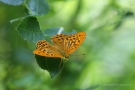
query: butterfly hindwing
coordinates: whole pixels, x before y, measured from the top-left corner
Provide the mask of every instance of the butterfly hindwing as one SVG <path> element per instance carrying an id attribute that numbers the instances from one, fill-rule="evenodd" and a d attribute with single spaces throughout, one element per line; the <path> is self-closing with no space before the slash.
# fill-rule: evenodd
<path id="1" fill-rule="evenodd" d="M 36 50 L 33 51 L 33 53 L 41 56 L 49 57 L 62 58 L 63 57 L 56 48 L 51 45 L 45 40 L 41 40 L 39 41 L 38 41 L 36 46 Z"/>

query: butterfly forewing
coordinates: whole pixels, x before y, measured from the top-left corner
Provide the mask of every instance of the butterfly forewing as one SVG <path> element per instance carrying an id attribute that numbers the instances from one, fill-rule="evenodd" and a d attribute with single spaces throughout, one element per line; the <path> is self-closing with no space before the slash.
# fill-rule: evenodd
<path id="1" fill-rule="evenodd" d="M 69 39 L 70 43 L 67 43 L 67 49 L 68 47 L 67 52 L 69 54 L 71 54 L 73 52 L 81 45 L 85 38 L 86 34 L 85 32 L 79 32 L 79 33 L 71 35 L 72 36 L 68 36 L 70 37 L 70 41 Z"/>
<path id="2" fill-rule="evenodd" d="M 66 53 L 66 55 L 68 55 L 76 50 L 81 44 L 84 40 L 86 35 L 86 33 L 84 32 L 78 32 L 80 33 L 70 35 L 60 34 L 53 36 L 51 39 L 55 47 L 57 48 L 62 52 Z"/>
<path id="3" fill-rule="evenodd" d="M 64 53 L 65 51 L 66 53 L 65 47 L 65 43 L 64 45 L 65 39 L 67 36 L 66 34 L 59 34 L 54 36 L 51 38 L 51 39 L 54 46 L 60 51 Z"/>
<path id="4" fill-rule="evenodd" d="M 62 58 L 63 58 L 63 57 L 55 47 L 51 45 L 46 41 L 45 40 L 41 40 L 39 41 L 38 41 L 36 46 L 36 50 L 33 51 L 33 53 L 41 56 L 49 57 Z"/>

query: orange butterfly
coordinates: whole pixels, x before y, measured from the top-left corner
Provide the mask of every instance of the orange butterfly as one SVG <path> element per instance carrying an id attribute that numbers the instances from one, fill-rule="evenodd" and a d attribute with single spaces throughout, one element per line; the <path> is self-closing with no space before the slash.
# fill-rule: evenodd
<path id="1" fill-rule="evenodd" d="M 42 56 L 49 57 L 58 58 L 67 59 L 69 58 L 69 54 L 70 54 L 76 50 L 82 43 L 84 40 L 86 36 L 86 33 L 84 32 L 78 32 L 78 33 L 70 35 L 62 34 L 58 34 L 52 37 L 51 36 L 51 40 L 53 44 L 54 45 L 52 45 L 45 40 L 41 40 L 37 42 L 36 46 L 36 50 L 33 51 L 34 54 Z"/>

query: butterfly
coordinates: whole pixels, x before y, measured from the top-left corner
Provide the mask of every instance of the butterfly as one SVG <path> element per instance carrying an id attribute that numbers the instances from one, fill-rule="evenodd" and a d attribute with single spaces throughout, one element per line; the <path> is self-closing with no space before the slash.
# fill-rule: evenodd
<path id="1" fill-rule="evenodd" d="M 70 54 L 76 50 L 82 43 L 84 40 L 86 36 L 86 33 L 84 32 L 77 32 L 79 33 L 69 35 L 63 34 L 58 34 L 52 37 L 51 36 L 52 45 L 48 42 L 45 40 L 41 40 L 37 42 L 36 46 L 36 50 L 33 51 L 34 54 L 41 56 L 48 57 L 57 58 L 68 59 Z"/>

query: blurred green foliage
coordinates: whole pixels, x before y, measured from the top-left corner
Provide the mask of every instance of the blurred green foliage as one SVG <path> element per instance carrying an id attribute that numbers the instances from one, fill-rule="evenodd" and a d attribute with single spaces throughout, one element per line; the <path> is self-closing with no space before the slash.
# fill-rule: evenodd
<path id="1" fill-rule="evenodd" d="M 73 55 L 78 55 L 76 56 L 70 56 L 70 60 L 65 64 L 63 69 L 61 73 L 57 75 L 54 79 L 51 80 L 48 72 L 42 69 L 38 66 L 34 56 L 32 52 L 35 48 L 35 44 L 24 40 L 19 36 L 18 31 L 15 30 L 15 28 L 18 24 L 18 22 L 11 23 L 8 21 L 18 18 L 26 16 L 25 9 L 23 5 L 19 6 L 12 6 L 4 4 L 0 2 L 0 72 L 0 90 L 134 90 L 135 86 L 134 87 L 135 82 L 134 78 L 135 74 L 134 66 L 135 60 L 135 19 L 134 14 L 135 8 L 135 4 L 134 0 L 46 0 L 49 4 L 50 8 L 49 14 L 40 16 L 39 15 L 38 20 L 41 26 L 42 30 L 49 28 L 60 27 L 64 27 L 66 31 L 72 31 L 73 29 L 79 31 L 84 31 L 88 34 L 84 42 L 79 48 Z M 78 54 L 85 54 L 84 56 Z"/>

